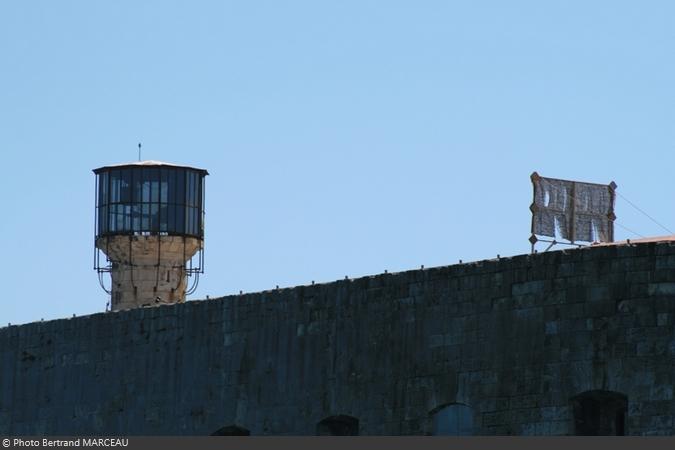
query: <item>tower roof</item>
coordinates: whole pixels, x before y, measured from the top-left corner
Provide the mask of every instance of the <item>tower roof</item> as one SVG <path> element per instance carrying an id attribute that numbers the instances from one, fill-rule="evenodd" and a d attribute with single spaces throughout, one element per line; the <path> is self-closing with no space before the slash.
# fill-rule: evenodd
<path id="1" fill-rule="evenodd" d="M 93 172 L 97 174 L 111 169 L 115 169 L 133 167 L 166 167 L 185 168 L 200 171 L 204 173 L 204 175 L 208 175 L 207 170 L 190 166 L 174 164 L 160 161 L 152 160 L 147 160 L 143 161 L 138 161 L 134 162 L 117 164 L 109 165 L 93 169 Z"/>

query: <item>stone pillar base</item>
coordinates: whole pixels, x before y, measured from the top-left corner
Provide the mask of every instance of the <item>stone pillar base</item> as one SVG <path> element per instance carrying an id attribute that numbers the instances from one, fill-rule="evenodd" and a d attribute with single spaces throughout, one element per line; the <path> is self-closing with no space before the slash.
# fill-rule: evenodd
<path id="1" fill-rule="evenodd" d="M 140 307 L 184 302 L 185 298 L 186 280 L 184 265 L 201 247 L 201 241 L 193 237 L 171 236 L 157 236 L 122 235 L 118 236 L 99 237 L 95 245 L 105 253 L 112 264 L 111 278 L 112 284 L 111 308 L 113 311 Z"/>

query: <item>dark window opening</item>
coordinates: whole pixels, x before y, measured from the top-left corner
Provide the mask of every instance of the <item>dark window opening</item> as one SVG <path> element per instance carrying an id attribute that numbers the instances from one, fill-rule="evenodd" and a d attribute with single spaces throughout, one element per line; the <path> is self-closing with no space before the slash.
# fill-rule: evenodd
<path id="1" fill-rule="evenodd" d="M 231 426 L 226 426 L 219 429 L 212 433 L 211 436 L 250 436 L 250 430 L 234 425 L 229 425 Z"/>
<path id="2" fill-rule="evenodd" d="M 473 435 L 473 412 L 472 408 L 464 404 L 454 403 L 437 408 L 431 411 L 433 423 L 432 435 L 467 436 Z"/>
<path id="3" fill-rule="evenodd" d="M 338 415 L 336 416 L 332 416 L 324 419 L 317 424 L 316 434 L 320 436 L 355 436 L 359 434 L 359 420 L 353 417 L 344 415 Z"/>
<path id="4" fill-rule="evenodd" d="M 132 166 L 118 169 L 108 169 L 97 172 L 97 182 L 98 194 L 97 198 L 98 218 L 97 236 L 123 234 L 155 235 L 160 234 L 185 235 L 203 238 L 203 193 L 205 171 L 180 167 L 162 167 L 164 168 Z"/>
<path id="5" fill-rule="evenodd" d="M 574 415 L 574 427 L 575 435 L 590 436 L 610 436 L 614 435 L 619 436 L 626 434 L 626 429 L 627 397 L 620 393 L 611 391 L 597 390 L 582 393 L 576 396 L 571 399 Z"/>

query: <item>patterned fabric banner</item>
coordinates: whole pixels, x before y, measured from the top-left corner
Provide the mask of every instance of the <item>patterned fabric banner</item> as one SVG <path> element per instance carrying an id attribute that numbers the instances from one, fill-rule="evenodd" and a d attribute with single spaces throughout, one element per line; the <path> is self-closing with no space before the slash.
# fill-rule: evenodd
<path id="1" fill-rule="evenodd" d="M 616 184 L 613 182 L 608 185 L 604 185 L 541 177 L 535 171 L 531 177 L 534 189 L 534 200 L 530 208 L 533 214 L 532 221 L 532 234 L 551 237 L 559 236 L 571 242 L 583 241 L 588 242 L 613 242 L 614 205 Z"/>

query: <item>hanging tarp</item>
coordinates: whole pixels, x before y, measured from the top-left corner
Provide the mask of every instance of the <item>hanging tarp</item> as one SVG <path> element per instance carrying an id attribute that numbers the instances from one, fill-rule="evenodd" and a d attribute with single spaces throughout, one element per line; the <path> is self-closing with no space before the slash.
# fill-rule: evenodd
<path id="1" fill-rule="evenodd" d="M 534 191 L 533 203 L 530 208 L 533 214 L 531 232 L 536 241 L 535 235 L 553 237 L 558 236 L 571 242 L 613 242 L 614 205 L 616 184 L 612 182 L 608 185 L 581 182 L 541 177 L 535 172 L 531 175 Z"/>

